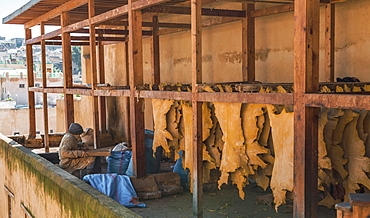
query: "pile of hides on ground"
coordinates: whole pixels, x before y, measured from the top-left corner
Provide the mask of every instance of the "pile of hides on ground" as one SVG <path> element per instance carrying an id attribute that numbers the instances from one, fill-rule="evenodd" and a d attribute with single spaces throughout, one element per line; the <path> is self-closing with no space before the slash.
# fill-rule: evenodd
<path id="1" fill-rule="evenodd" d="M 83 177 L 83 181 L 88 181 L 92 187 L 96 188 L 96 189 L 112 198 L 121 204 L 127 207 L 146 207 L 146 204 L 138 201 L 139 199 L 134 189 L 129 176 L 113 174 L 91 174 Z"/>
<path id="2" fill-rule="evenodd" d="M 213 102 L 213 103 L 204 102 L 202 106 L 203 146 L 203 182 L 207 183 L 210 178 L 210 170 L 215 169 L 220 170 L 221 175 L 218 181 L 219 188 L 230 181 L 238 187 L 240 198 L 244 199 L 245 195 L 243 189 L 251 180 L 264 189 L 271 188 L 276 209 L 293 196 L 286 194 L 293 191 L 294 129 L 294 118 L 293 105 L 275 105 Z M 370 170 L 370 112 L 322 108 L 319 115 L 318 180 L 318 185 L 322 195 L 319 204 L 331 207 L 336 203 L 348 200 L 348 194 L 360 191 L 369 192 L 370 186 L 369 174 Z M 172 100 L 152 99 L 154 122 L 154 135 L 153 150 L 162 145 L 167 155 L 174 154 L 178 157 L 178 152 L 183 150 L 183 167 L 191 172 L 193 168 L 192 151 L 192 107 L 190 102 Z M 283 87 L 279 86 L 274 90 L 269 88 L 261 89 L 260 92 L 287 92 Z M 220 85 L 216 88 L 221 92 L 232 92 L 231 86 Z M 353 90 L 337 87 L 337 92 L 359 91 L 357 86 Z M 212 88 L 206 86 L 204 90 L 208 92 L 215 92 Z M 329 88 L 323 87 L 321 92 L 332 92 Z M 370 90 L 370 86 L 361 88 Z"/>

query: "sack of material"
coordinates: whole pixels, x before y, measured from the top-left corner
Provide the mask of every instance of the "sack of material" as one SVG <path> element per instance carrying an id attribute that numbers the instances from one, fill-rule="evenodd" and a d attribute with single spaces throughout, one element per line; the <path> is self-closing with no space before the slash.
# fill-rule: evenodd
<path id="1" fill-rule="evenodd" d="M 122 175 L 126 174 L 127 169 L 130 162 L 131 157 L 132 153 L 131 151 L 111 151 L 111 155 L 107 157 L 108 166 L 107 171 L 107 173 L 116 173 L 120 175 Z"/>
<path id="2" fill-rule="evenodd" d="M 91 174 L 83 177 L 83 181 L 88 181 L 92 187 L 96 188 L 96 189 L 112 198 L 121 204 L 127 207 L 146 207 L 146 204 L 138 201 L 138 197 L 132 185 L 131 181 L 129 177 L 124 175 L 110 174 Z"/>
<path id="3" fill-rule="evenodd" d="M 91 128 L 86 128 L 84 132 L 80 135 L 82 142 L 86 144 L 88 146 L 93 146 L 94 144 L 94 130 Z"/>

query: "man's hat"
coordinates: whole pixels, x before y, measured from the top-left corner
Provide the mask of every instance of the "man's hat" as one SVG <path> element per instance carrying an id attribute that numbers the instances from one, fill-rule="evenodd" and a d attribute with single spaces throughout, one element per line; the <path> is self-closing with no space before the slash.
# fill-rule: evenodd
<path id="1" fill-rule="evenodd" d="M 69 127 L 68 132 L 74 135 L 81 135 L 79 134 L 83 133 L 83 129 L 81 125 L 77 123 L 71 123 Z"/>

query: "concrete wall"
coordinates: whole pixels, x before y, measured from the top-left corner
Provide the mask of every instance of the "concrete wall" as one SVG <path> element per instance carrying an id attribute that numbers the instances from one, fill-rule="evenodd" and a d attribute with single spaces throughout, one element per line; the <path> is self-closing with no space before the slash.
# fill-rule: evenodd
<path id="1" fill-rule="evenodd" d="M 29 134 L 29 110 L 26 108 L 19 109 L 13 108 L 15 109 L 0 109 L 0 133 L 7 135 L 12 135 L 16 132 L 18 132 L 22 135 L 23 134 Z M 43 134 L 44 132 L 44 128 L 43 109 L 39 107 L 36 111 L 36 130 Z M 56 132 L 56 108 L 48 108 L 49 130 L 53 130 L 53 132 Z"/>
<path id="2" fill-rule="evenodd" d="M 28 91 L 27 93 L 28 85 L 27 78 L 2 78 L 0 86 L 2 94 L 0 95 L 4 98 L 0 100 L 3 100 L 7 98 L 7 94 L 10 93 L 11 97 L 16 103 L 18 105 L 28 105 Z M 56 86 L 63 86 L 63 80 L 60 78 L 48 78 L 47 85 L 51 87 Z M 48 105 L 56 105 L 56 101 L 60 96 L 60 94 L 51 93 L 49 94 L 48 95 Z M 38 104 L 42 104 L 43 99 L 42 97 L 42 93 L 35 93 L 35 103 Z M 37 84 L 40 88 L 42 85 L 42 79 L 40 78 L 36 78 L 35 80 L 35 84 Z M 21 83 L 24 86 L 20 87 Z"/>
<path id="3" fill-rule="evenodd" d="M 25 209 L 33 217 L 114 217 L 140 217 L 131 211 L 109 197 L 101 193 L 76 177 L 61 169 L 45 159 L 33 153 L 29 150 L 0 134 L 0 168 L 1 172 L 0 179 L 1 190 L 0 195 L 1 199 L 0 204 L 0 217 L 10 217 L 9 212 L 11 208 L 11 217 L 25 217 Z M 9 190 L 13 197 L 9 197 Z"/>
<path id="4" fill-rule="evenodd" d="M 335 77 L 355 76 L 364 82 L 369 82 L 368 71 L 370 67 L 370 26 L 366 24 L 370 19 L 370 0 L 355 0 L 336 4 L 335 59 Z M 294 79 L 294 51 L 293 47 L 294 33 L 294 12 L 288 12 L 280 14 L 256 18 L 256 80 L 267 83 L 292 83 Z M 212 83 L 242 81 L 241 66 L 242 25 L 240 20 L 230 23 L 209 27 L 203 29 L 203 82 Z M 161 83 L 191 83 L 191 45 L 190 30 L 181 32 L 160 36 L 160 53 Z M 105 46 L 105 64 L 106 82 L 112 85 L 127 85 L 126 61 L 125 52 L 125 43 L 120 43 Z M 127 139 L 127 114 L 126 109 L 127 99 L 123 97 L 108 97 L 108 112 L 109 116 L 108 127 L 115 131 L 117 135 Z M 150 49 L 150 38 L 143 38 L 144 83 L 150 83 L 151 66 Z M 324 65 L 324 8 L 322 5 L 321 9 L 320 46 L 320 81 L 325 82 Z M 190 23 L 190 16 L 182 16 L 166 15 L 159 18 L 160 22 L 175 22 Z M 150 100 L 145 100 L 145 126 L 149 129 L 153 129 Z M 226 3 L 222 5 L 209 5 L 216 8 L 241 9 L 240 4 L 230 4 Z M 256 8 L 262 8 L 272 6 L 272 4 L 256 4 Z M 84 73 L 89 73 L 90 67 L 86 61 Z M 88 50 L 84 50 L 84 55 L 88 54 Z M 85 80 L 90 80 L 86 75 Z"/>

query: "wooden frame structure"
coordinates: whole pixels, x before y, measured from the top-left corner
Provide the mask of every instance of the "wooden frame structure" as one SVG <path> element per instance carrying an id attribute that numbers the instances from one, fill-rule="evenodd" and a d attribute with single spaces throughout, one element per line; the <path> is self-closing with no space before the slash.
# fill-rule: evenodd
<path id="1" fill-rule="evenodd" d="M 99 147 L 98 139 L 99 133 L 106 130 L 106 113 L 105 96 L 123 96 L 129 98 L 131 143 L 133 147 L 133 161 L 135 176 L 145 177 L 145 152 L 143 144 L 144 134 L 144 117 L 142 108 L 143 98 L 155 98 L 193 101 L 193 138 L 194 152 L 193 157 L 195 161 L 193 172 L 193 208 L 194 216 L 202 217 L 202 175 L 201 102 L 231 102 L 294 105 L 295 114 L 294 123 L 295 128 L 294 193 L 294 217 L 317 217 L 317 194 L 313 190 L 317 190 L 317 124 L 319 107 L 361 109 L 370 110 L 370 94 L 319 94 L 319 11 L 320 4 L 325 4 L 325 25 L 326 29 L 325 40 L 325 74 L 327 81 L 334 82 L 334 27 L 335 3 L 339 0 L 255 0 L 243 1 L 243 10 L 226 10 L 202 8 L 202 4 L 209 3 L 213 0 L 190 0 L 190 7 L 178 7 L 173 5 L 184 1 L 172 0 L 103 1 L 99 0 L 56 0 L 48 7 L 42 8 L 43 0 L 31 0 L 29 9 L 20 9 L 4 19 L 4 23 L 13 23 L 24 24 L 26 33 L 30 120 L 29 137 L 34 137 L 36 133 L 34 92 L 43 92 L 45 105 L 47 93 L 63 93 L 65 97 L 65 119 L 66 125 L 74 121 L 73 94 L 93 96 L 93 121 L 95 132 L 95 146 Z M 242 52 L 242 78 L 246 81 L 255 81 L 255 18 L 294 10 L 295 24 L 294 49 L 294 93 L 207 93 L 198 90 L 202 82 L 202 28 L 222 23 L 242 20 L 243 35 Z M 151 36 L 152 76 L 152 83 L 159 84 L 160 78 L 159 35 L 180 31 L 191 28 L 192 54 L 192 92 L 182 92 L 138 90 L 143 83 L 143 63 L 142 38 Z M 63 66 L 65 78 L 63 87 L 47 87 L 44 79 L 42 88 L 34 87 L 32 63 L 32 47 L 36 44 L 42 44 L 43 76 L 45 78 L 45 46 L 51 44 L 61 44 L 63 48 Z M 104 84 L 103 45 L 119 41 L 128 41 L 129 73 L 129 88 L 100 89 L 99 84 Z M 92 84 L 90 88 L 75 87 L 72 83 L 71 58 L 71 45 L 90 45 L 91 71 Z M 192 23 L 160 23 L 157 16 L 152 16 L 152 22 L 143 22 L 142 17 L 149 12 L 154 12 L 178 14 L 190 14 Z M 260 9 L 255 9 L 254 4 L 260 2 L 277 3 L 275 7 Z M 41 36 L 32 38 L 30 27 L 41 25 Z M 47 33 L 43 30 L 45 25 L 60 25 L 60 29 Z M 128 26 L 125 30 L 111 29 L 111 25 Z M 219 16 L 203 22 L 202 16 Z M 71 33 L 86 33 L 90 36 L 71 36 Z M 47 118 L 44 131 L 48 132 Z M 48 118 L 47 110 L 44 110 L 44 117 Z M 32 11 L 40 5 L 41 10 Z M 48 137 L 45 137 L 45 144 L 48 145 Z M 142 30 L 148 27 L 152 30 Z"/>

